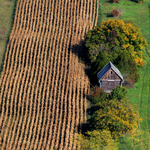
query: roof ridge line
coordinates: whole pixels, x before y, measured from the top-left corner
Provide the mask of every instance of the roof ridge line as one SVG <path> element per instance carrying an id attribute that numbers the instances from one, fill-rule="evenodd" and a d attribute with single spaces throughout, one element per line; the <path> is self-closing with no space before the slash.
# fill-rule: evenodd
<path id="1" fill-rule="evenodd" d="M 109 61 L 111 67 L 112 69 L 112 63 L 113 62 Z"/>

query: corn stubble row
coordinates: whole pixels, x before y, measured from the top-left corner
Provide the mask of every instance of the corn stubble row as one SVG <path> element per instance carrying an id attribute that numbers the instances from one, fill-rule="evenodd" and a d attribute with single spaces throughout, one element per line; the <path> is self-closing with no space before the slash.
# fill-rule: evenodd
<path id="1" fill-rule="evenodd" d="M 72 138 L 75 132 L 82 131 L 82 123 L 86 123 L 86 95 L 89 90 L 89 81 L 84 71 L 85 65 L 79 62 L 79 57 L 84 57 L 84 50 L 82 47 L 82 41 L 84 36 L 88 29 L 92 29 L 97 22 L 98 12 L 98 1 L 94 0 L 54 0 L 18 0 L 12 33 L 11 33 L 5 57 L 4 66 L 0 81 L 0 149 L 48 149 L 52 148 L 57 149 L 76 149 L 76 145 Z"/>

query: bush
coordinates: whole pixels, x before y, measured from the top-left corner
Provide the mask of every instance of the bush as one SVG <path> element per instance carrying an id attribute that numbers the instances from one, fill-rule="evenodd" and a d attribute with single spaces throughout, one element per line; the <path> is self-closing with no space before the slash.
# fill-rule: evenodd
<path id="1" fill-rule="evenodd" d="M 112 15 L 113 17 L 117 17 L 119 15 L 119 11 L 118 13 L 117 9 L 115 9 L 112 11 Z"/>
<path id="2" fill-rule="evenodd" d="M 123 79 L 125 80 L 124 81 L 123 86 L 127 87 L 128 88 L 134 88 L 134 81 L 128 77 Z M 128 75 L 127 74 L 127 76 L 128 76 Z"/>
<path id="3" fill-rule="evenodd" d="M 107 96 L 107 95 L 104 91 L 104 90 L 97 86 L 96 86 L 92 88 L 91 87 L 91 92 L 90 97 L 92 101 L 92 103 L 96 104 L 100 102 L 105 100 Z"/>
<path id="4" fill-rule="evenodd" d="M 150 150 L 150 134 L 149 129 L 145 131 L 140 130 L 142 129 L 138 129 L 134 131 L 131 137 L 130 137 L 126 139 L 126 143 L 131 145 L 130 146 L 131 149 L 147 150 Z M 131 143 L 133 143 L 133 144 L 129 144 Z"/>

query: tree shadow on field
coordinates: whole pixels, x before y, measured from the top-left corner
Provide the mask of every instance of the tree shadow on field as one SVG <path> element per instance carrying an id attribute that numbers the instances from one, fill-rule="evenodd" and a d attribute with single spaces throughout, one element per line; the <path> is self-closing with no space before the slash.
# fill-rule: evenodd
<path id="1" fill-rule="evenodd" d="M 13 27 L 15 16 L 16 8 L 18 0 L 14 0 L 13 8 L 13 12 L 11 18 L 10 28 L 7 34 L 6 38 L 6 42 L 5 49 L 2 59 L 2 64 L 0 66 L 0 75 L 1 77 L 1 72 L 2 72 L 5 59 L 5 55 L 6 53 L 7 47 L 10 37 L 11 32 Z M 6 61 L 8 61 L 7 59 Z M 7 64 L 7 63 L 6 62 L 6 64 Z"/>
<path id="2" fill-rule="evenodd" d="M 84 70 L 86 75 L 87 75 L 90 81 L 90 86 L 94 86 L 98 85 L 97 77 L 93 76 L 93 74 L 91 72 L 91 62 L 88 57 L 88 50 L 85 46 L 85 43 L 83 39 L 82 41 L 81 41 L 77 44 L 71 45 L 70 43 L 70 48 L 71 52 L 77 56 L 79 60 L 79 63 L 83 63 L 85 66 Z M 91 106 L 90 104 L 90 108 L 87 109 L 87 113 L 86 116 L 87 120 L 86 124 L 84 121 L 83 123 L 78 125 L 78 131 L 82 131 L 82 135 L 83 133 L 85 136 L 87 131 L 91 131 L 93 129 L 90 126 L 89 122 L 89 118 L 92 116 L 95 111 L 99 109 L 98 106 L 92 104 Z M 85 96 L 87 100 L 91 105 L 91 99 L 89 95 L 84 95 L 84 98 Z"/>
<path id="3" fill-rule="evenodd" d="M 86 75 L 87 75 L 90 81 L 90 85 L 93 86 L 99 85 L 98 84 L 97 79 L 98 78 L 94 76 L 91 71 L 91 62 L 88 56 L 88 50 L 85 46 L 85 42 L 86 41 L 82 40 L 77 44 L 75 44 L 70 46 L 71 48 L 72 53 L 73 53 L 79 58 L 79 62 L 84 64 L 85 66 L 84 70 Z"/>
<path id="4" fill-rule="evenodd" d="M 94 130 L 90 125 L 90 121 L 89 121 L 92 116 L 96 110 L 100 109 L 101 108 L 95 105 L 92 105 L 91 107 L 87 109 L 87 115 L 86 113 L 88 120 L 87 118 L 86 124 L 84 121 L 83 123 L 78 125 L 78 131 L 82 131 L 82 135 L 83 133 L 85 136 L 87 131 L 91 131 Z"/>

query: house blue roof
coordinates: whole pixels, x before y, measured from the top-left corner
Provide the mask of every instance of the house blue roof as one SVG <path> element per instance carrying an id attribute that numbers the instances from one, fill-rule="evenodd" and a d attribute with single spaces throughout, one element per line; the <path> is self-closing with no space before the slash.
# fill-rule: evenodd
<path id="1" fill-rule="evenodd" d="M 123 81 L 123 77 L 118 69 L 113 65 L 111 61 L 109 61 L 97 74 L 98 82 L 110 69 L 114 70 L 114 71 Z"/>

